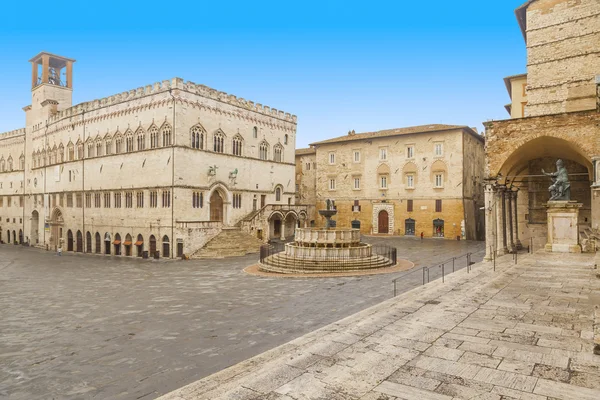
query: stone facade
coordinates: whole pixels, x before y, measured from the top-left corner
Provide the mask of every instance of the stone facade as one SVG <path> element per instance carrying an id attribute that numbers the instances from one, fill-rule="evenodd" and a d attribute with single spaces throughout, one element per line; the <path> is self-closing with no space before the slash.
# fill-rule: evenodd
<path id="1" fill-rule="evenodd" d="M 326 208 L 325 200 L 334 199 L 338 213 L 334 218 L 338 227 L 350 227 L 359 221 L 362 234 L 418 235 L 422 232 L 425 237 L 434 237 L 476 239 L 479 231 L 483 234 L 483 215 L 479 209 L 483 204 L 483 191 L 482 186 L 484 154 L 483 137 L 470 128 L 463 126 L 431 125 L 357 134 L 352 132 L 345 136 L 312 144 L 317 167 L 314 187 L 310 190 L 306 180 L 308 173 L 306 155 L 297 155 L 297 184 L 302 187 L 309 198 L 315 197 L 317 210 Z M 316 226 L 323 227 L 325 220 L 317 215 Z"/>
<path id="2" fill-rule="evenodd" d="M 0 161 L 0 240 L 23 243 L 55 249 L 64 242 L 64 249 L 94 253 L 135 255 L 144 250 L 155 250 L 169 257 L 195 251 L 219 232 L 222 227 L 232 226 L 268 205 L 289 206 L 295 203 L 294 162 L 297 118 L 291 114 L 176 78 L 101 99 L 72 106 L 72 60 L 45 53 L 32 60 L 32 104 L 26 107 L 26 129 L 0 134 L 0 160 L 7 160 L 5 169 Z M 67 81 L 51 80 L 45 70 L 58 71 L 65 63 L 67 67 Z M 264 236 L 269 237 L 268 226 L 264 226 Z"/>
<path id="3" fill-rule="evenodd" d="M 309 218 L 310 225 L 314 225 L 315 221 L 317 217 L 314 212 L 314 206 L 316 203 L 316 177 L 317 173 L 316 154 L 316 150 L 313 148 L 308 148 L 304 149 L 296 149 L 296 204 L 305 204 L 313 206 Z"/>
<path id="4" fill-rule="evenodd" d="M 528 49 L 527 98 L 525 118 L 486 122 L 486 238 L 489 258 L 492 250 L 502 253 L 513 251 L 523 245 L 533 245 L 536 249 L 544 246 L 548 233 L 546 211 L 546 204 L 549 200 L 548 187 L 551 183 L 549 178 L 542 175 L 541 170 L 554 171 L 557 159 L 564 159 L 571 181 L 571 199 L 583 204 L 579 212 L 579 230 L 592 229 L 597 231 L 600 227 L 600 201 L 597 180 L 597 161 L 600 154 L 600 114 L 598 110 L 598 79 L 594 76 L 600 72 L 600 40 L 600 2 L 593 0 L 564 1 L 556 0 L 538 0 L 528 2 L 517 10 L 517 16 L 525 37 Z"/>
<path id="5" fill-rule="evenodd" d="M 505 106 L 505 107 L 511 118 L 523 118 L 525 115 L 525 108 L 527 104 L 527 74 L 521 74 L 519 75 L 511 76 L 504 79 L 507 90 L 511 100 L 511 103 Z"/>
<path id="6" fill-rule="evenodd" d="M 526 40 L 527 50 L 527 92 L 528 102 L 525 116 L 536 116 L 596 109 L 596 97 L 595 76 L 600 73 L 600 3 L 596 0 L 530 0 L 517 10 L 517 16 Z"/>

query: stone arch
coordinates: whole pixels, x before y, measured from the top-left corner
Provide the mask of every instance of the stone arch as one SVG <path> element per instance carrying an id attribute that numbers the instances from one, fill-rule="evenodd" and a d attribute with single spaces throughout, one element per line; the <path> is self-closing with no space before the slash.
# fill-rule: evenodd
<path id="1" fill-rule="evenodd" d="M 593 176 L 593 171 L 592 160 L 585 154 L 587 153 L 575 143 L 560 138 L 548 136 L 541 136 L 524 143 L 508 156 L 498 171 L 500 175 L 501 179 L 505 183 L 507 178 L 516 176 L 515 172 L 524 168 L 530 160 L 546 157 L 573 161 L 586 167 L 590 176 Z M 496 175 L 491 172 L 491 176 Z"/>
<path id="2" fill-rule="evenodd" d="M 168 236 L 166 235 L 164 235 L 162 239 L 162 247 L 163 257 L 169 258 L 170 256 L 170 241 Z"/>
<path id="3" fill-rule="evenodd" d="M 285 216 L 282 212 L 278 211 L 273 211 L 270 215 L 268 219 L 268 224 L 269 228 L 268 237 L 269 240 L 273 239 L 277 239 L 281 238 Z"/>
<path id="4" fill-rule="evenodd" d="M 142 234 L 138 234 L 135 244 L 137 251 L 137 255 L 138 257 L 142 257 L 144 249 L 144 241 L 143 236 Z"/>
<path id="5" fill-rule="evenodd" d="M 390 168 L 388 164 L 386 163 L 381 163 L 377 168 L 377 174 L 381 175 L 385 175 L 385 174 L 389 175 L 390 173 Z"/>
<path id="6" fill-rule="evenodd" d="M 222 222 L 223 224 L 227 224 L 228 218 L 228 207 L 230 203 L 229 195 L 229 191 L 223 183 L 219 182 L 214 184 L 209 191 L 208 198 L 208 202 L 210 214 L 210 220 Z"/>
<path id="7" fill-rule="evenodd" d="M 442 160 L 438 159 L 432 163 L 430 170 L 430 178 L 433 184 L 434 182 L 434 176 L 438 173 L 442 173 L 443 175 L 443 182 L 447 182 L 448 178 L 448 168 L 446 163 Z"/>
<path id="8" fill-rule="evenodd" d="M 128 233 L 125 238 L 125 240 L 123 243 L 125 250 L 125 256 L 131 256 L 132 254 L 132 236 Z"/>
<path id="9" fill-rule="evenodd" d="M 284 232 L 282 232 L 281 240 L 285 240 L 285 238 L 293 238 L 295 235 L 295 231 L 298 219 L 298 215 L 295 211 L 290 211 L 285 215 L 284 226 Z"/>
<path id="10" fill-rule="evenodd" d="M 111 234 L 107 232 L 105 232 L 104 237 L 104 245 L 105 245 L 104 249 L 104 254 L 110 255 L 111 253 Z"/>
<path id="11" fill-rule="evenodd" d="M 418 179 L 418 169 L 417 165 L 413 162 L 408 162 L 406 163 L 405 163 L 402 170 L 403 176 L 404 184 L 407 185 L 408 176 L 411 175 L 413 176 L 413 186 L 416 186 Z"/>
<path id="12" fill-rule="evenodd" d="M 79 230 L 78 229 L 76 236 L 76 252 L 83 252 L 83 235 L 81 231 Z"/>
<path id="13" fill-rule="evenodd" d="M 69 229 L 67 232 L 67 251 L 73 251 L 74 248 L 73 243 L 74 243 L 73 234 L 71 230 Z"/>

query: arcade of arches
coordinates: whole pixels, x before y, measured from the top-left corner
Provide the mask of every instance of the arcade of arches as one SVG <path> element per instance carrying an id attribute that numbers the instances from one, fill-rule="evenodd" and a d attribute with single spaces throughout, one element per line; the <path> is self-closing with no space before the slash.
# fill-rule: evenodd
<path id="1" fill-rule="evenodd" d="M 571 184 L 571 200 L 582 204 L 579 214 L 578 232 L 586 230 L 598 231 L 600 227 L 600 189 L 599 156 L 600 119 L 598 113 L 585 112 L 490 122 L 486 123 L 486 172 L 485 191 L 486 235 L 487 258 L 491 257 L 491 249 L 495 249 L 501 254 L 513 252 L 523 246 L 543 247 L 547 240 L 547 221 L 546 204 L 550 197 L 548 188 L 552 183 L 550 178 L 542 174 L 542 169 L 548 172 L 556 172 L 556 160 L 563 159 Z"/>

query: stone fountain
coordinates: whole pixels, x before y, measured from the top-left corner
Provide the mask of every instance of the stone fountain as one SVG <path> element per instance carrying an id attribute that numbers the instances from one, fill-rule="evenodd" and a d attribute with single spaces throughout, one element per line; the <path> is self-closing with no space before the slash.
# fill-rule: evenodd
<path id="1" fill-rule="evenodd" d="M 372 245 L 360 242 L 361 235 L 358 229 L 332 228 L 331 219 L 337 212 L 334 201 L 327 199 L 327 209 L 319 210 L 319 214 L 326 218 L 326 224 L 324 229 L 301 228 L 296 229 L 294 242 L 286 243 L 283 251 L 275 251 L 265 257 L 261 257 L 260 269 L 264 271 L 287 274 L 318 273 L 341 273 L 375 269 L 388 267 L 396 265 L 396 248 L 381 246 L 375 252 Z"/>

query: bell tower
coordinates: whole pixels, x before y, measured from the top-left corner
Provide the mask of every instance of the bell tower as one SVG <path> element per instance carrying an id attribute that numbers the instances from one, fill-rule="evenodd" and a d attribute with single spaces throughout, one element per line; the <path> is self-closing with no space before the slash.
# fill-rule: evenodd
<path id="1" fill-rule="evenodd" d="M 32 89 L 31 120 L 29 114 L 27 119 L 34 123 L 41 120 L 44 120 L 55 113 L 63 110 L 72 106 L 73 70 L 73 64 L 75 60 L 45 52 L 42 52 L 29 60 L 32 66 Z"/>

